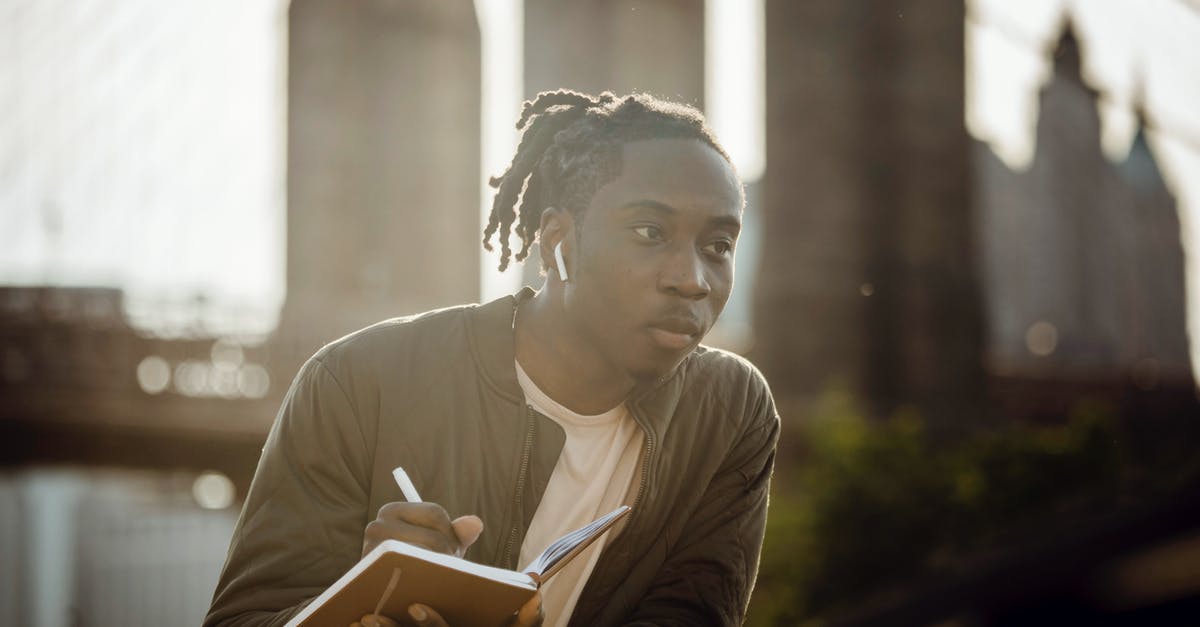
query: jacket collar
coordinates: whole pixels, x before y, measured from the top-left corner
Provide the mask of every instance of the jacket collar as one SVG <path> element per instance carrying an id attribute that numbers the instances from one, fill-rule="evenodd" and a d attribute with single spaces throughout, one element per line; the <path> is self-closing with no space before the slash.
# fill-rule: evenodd
<path id="1" fill-rule="evenodd" d="M 470 309 L 467 326 L 473 355 L 486 383 L 502 396 L 518 404 L 524 404 L 524 395 L 517 378 L 515 368 L 515 343 L 513 325 L 516 309 L 520 303 L 534 296 L 535 292 L 531 287 L 525 287 L 515 294 L 503 297 Z M 628 401 L 630 410 L 658 435 L 664 433 L 672 418 L 684 386 L 685 374 L 694 356 L 693 351 L 669 374 L 653 382 L 641 385 L 634 389 Z"/>
<path id="2" fill-rule="evenodd" d="M 502 396 L 519 404 L 523 403 L 524 396 L 517 378 L 515 368 L 515 342 L 513 324 L 517 305 L 535 295 L 533 288 L 525 287 L 513 295 L 505 296 L 469 310 L 467 325 L 471 348 L 478 368 L 486 383 Z"/>

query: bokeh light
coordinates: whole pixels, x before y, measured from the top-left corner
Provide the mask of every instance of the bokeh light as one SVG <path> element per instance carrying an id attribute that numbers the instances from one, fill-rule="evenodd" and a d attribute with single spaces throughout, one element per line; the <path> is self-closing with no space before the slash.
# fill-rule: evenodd
<path id="1" fill-rule="evenodd" d="M 236 494 L 235 486 L 229 478 L 220 472 L 208 471 L 197 476 L 192 485 L 192 495 L 198 505 L 205 509 L 218 510 L 228 508 L 233 504 Z"/>
<path id="2" fill-rule="evenodd" d="M 171 373 L 169 364 L 159 356 L 152 355 L 145 357 L 137 366 L 137 380 L 142 390 L 150 394 L 159 394 L 166 390 L 170 383 Z"/>

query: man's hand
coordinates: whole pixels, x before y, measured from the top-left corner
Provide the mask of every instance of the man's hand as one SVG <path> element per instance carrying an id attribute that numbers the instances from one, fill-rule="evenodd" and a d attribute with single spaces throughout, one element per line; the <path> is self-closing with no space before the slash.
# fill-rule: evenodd
<path id="1" fill-rule="evenodd" d="M 375 520 L 367 525 L 364 535 L 363 556 L 384 540 L 397 539 L 435 551 L 461 557 L 482 532 L 483 522 L 476 516 L 470 515 L 451 520 L 444 508 L 434 503 L 391 502 L 381 507 Z M 543 620 L 540 592 L 536 594 L 506 623 L 506 627 L 541 627 Z M 447 627 L 446 623 L 438 613 L 426 605 L 414 604 L 408 610 L 411 618 L 422 627 Z M 352 627 L 371 627 L 376 624 L 380 627 L 390 627 L 396 623 L 385 617 L 366 615 Z M 470 603 L 471 599 L 464 599 L 464 603 Z"/>
<path id="2" fill-rule="evenodd" d="M 540 592 L 537 592 L 505 625 L 505 627 L 540 627 L 544 619 L 541 601 Z M 430 607 L 420 604 L 412 604 L 408 610 L 410 617 L 421 627 L 450 627 L 440 615 Z"/>
<path id="3" fill-rule="evenodd" d="M 451 520 L 444 508 L 434 503 L 424 502 L 415 503 L 391 502 L 381 507 L 375 520 L 368 524 L 364 533 L 363 556 L 384 540 L 393 539 L 399 540 L 438 552 L 462 557 L 469 546 L 477 540 L 483 529 L 483 522 L 476 516 L 470 515 Z"/>

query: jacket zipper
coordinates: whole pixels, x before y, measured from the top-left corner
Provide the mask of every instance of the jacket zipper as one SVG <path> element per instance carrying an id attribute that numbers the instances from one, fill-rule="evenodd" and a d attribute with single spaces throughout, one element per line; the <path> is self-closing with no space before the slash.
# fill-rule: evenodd
<path id="1" fill-rule="evenodd" d="M 641 473 L 641 477 L 637 494 L 631 507 L 632 511 L 626 524 L 626 528 L 633 528 L 633 523 L 637 518 L 640 511 L 639 505 L 648 484 L 649 466 L 655 443 L 653 431 L 636 410 L 635 403 L 630 403 L 629 412 L 645 435 Z M 665 381 L 667 377 L 662 377 L 657 381 L 656 386 Z M 621 537 L 626 537 L 623 533 Z"/>
<path id="2" fill-rule="evenodd" d="M 645 445 L 643 449 L 643 456 L 640 481 L 638 491 L 633 504 L 630 519 L 626 525 L 632 526 L 632 521 L 636 519 L 638 512 L 640 511 L 638 507 L 648 484 L 649 465 L 651 456 L 654 448 L 654 437 L 653 432 L 643 426 L 642 429 L 645 435 Z"/>
<path id="3" fill-rule="evenodd" d="M 527 428 L 522 451 L 521 463 L 519 469 L 513 503 L 513 524 L 506 544 L 502 563 L 507 567 L 511 567 L 512 552 L 523 521 L 522 500 L 534 436 L 535 423 L 530 408 L 526 406 L 526 416 Z"/>

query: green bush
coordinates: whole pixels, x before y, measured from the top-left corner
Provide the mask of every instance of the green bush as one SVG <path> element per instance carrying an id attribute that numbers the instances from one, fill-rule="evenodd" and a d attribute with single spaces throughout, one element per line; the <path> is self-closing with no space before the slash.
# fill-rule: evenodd
<path id="1" fill-rule="evenodd" d="M 1110 507 L 1120 499 L 1127 462 L 1119 446 L 1115 416 L 1101 407 L 1082 405 L 1059 425 L 1017 425 L 967 436 L 956 442 L 934 444 L 917 412 L 903 409 L 882 423 L 867 421 L 848 393 L 833 391 L 826 394 L 810 417 L 783 443 L 774 483 L 762 562 L 748 621 L 750 625 L 820 624 L 819 616 L 847 608 L 890 584 L 917 574 L 950 568 L 963 557 L 993 549 L 1037 531 L 1060 516 Z"/>

